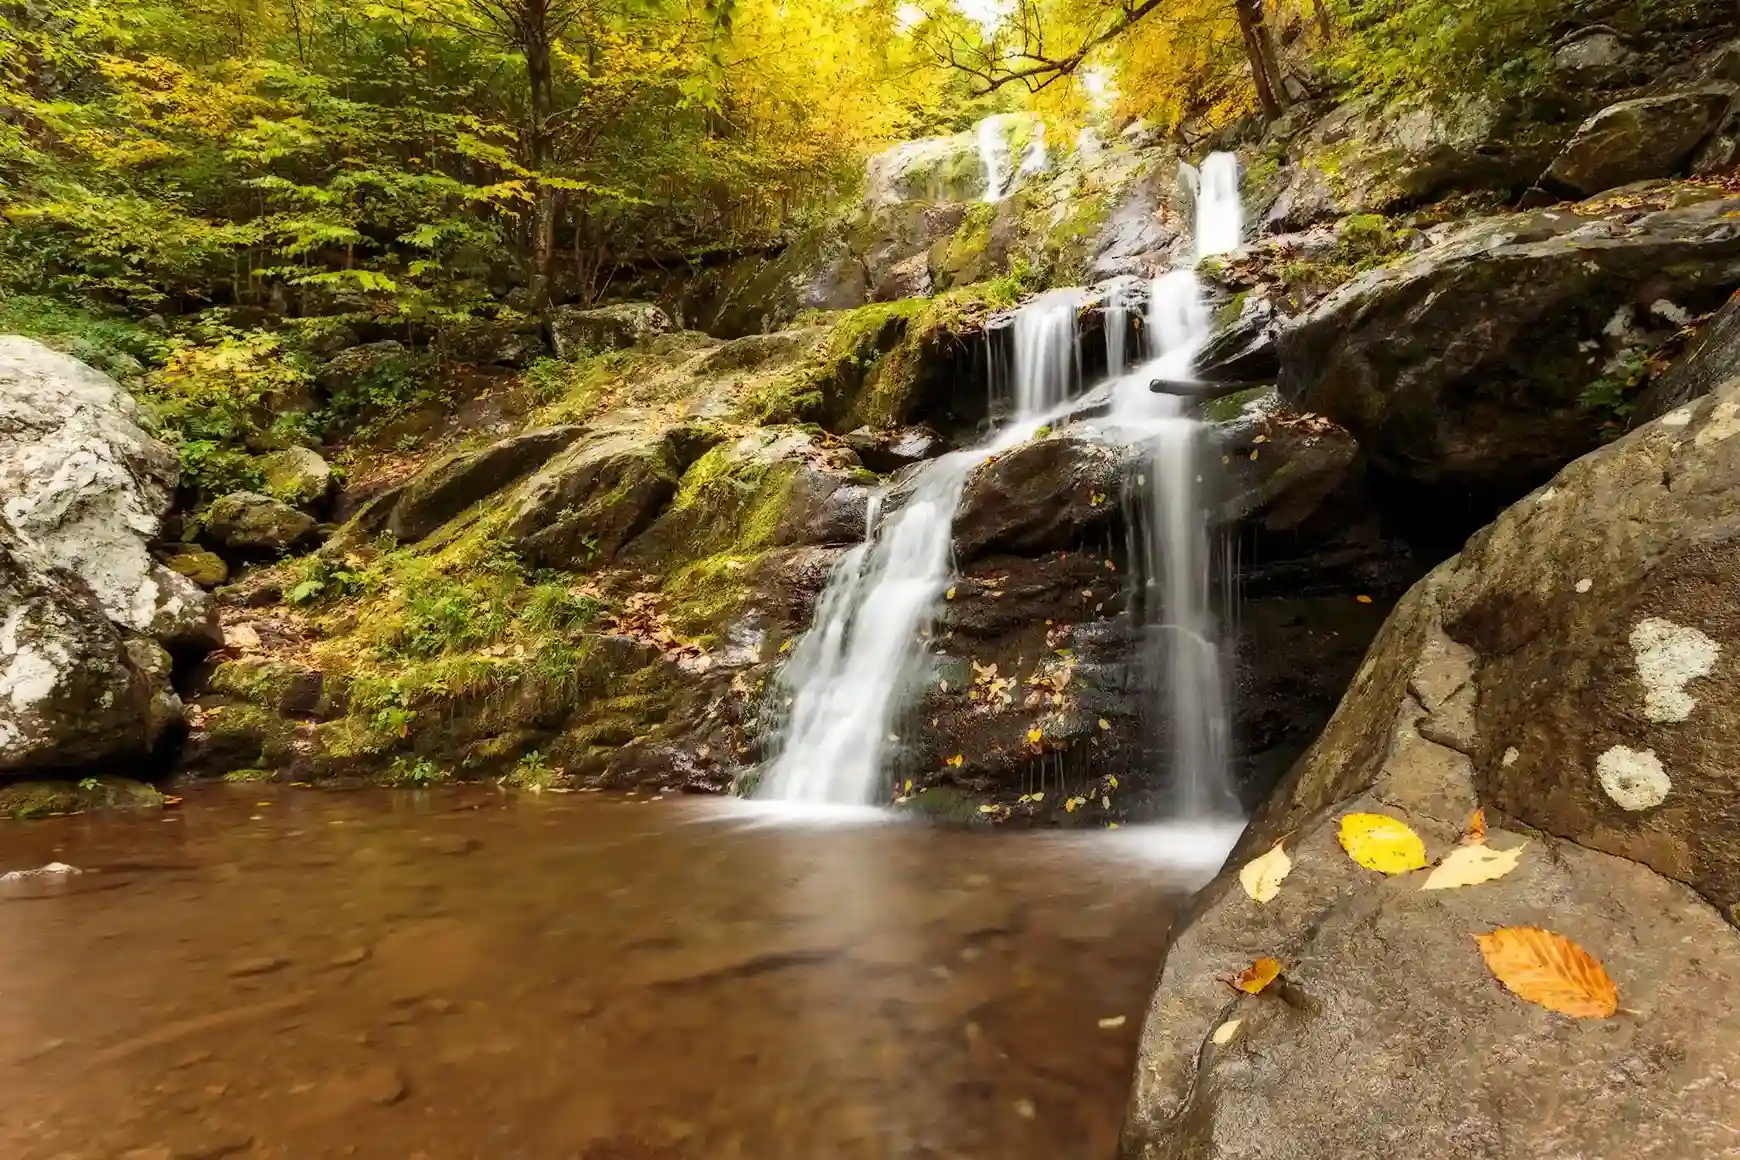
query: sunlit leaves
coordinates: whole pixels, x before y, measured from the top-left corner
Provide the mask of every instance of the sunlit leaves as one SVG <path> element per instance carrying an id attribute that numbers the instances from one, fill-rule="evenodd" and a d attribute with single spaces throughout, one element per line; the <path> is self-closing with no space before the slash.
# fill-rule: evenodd
<path id="1" fill-rule="evenodd" d="M 1400 874 L 1425 867 L 1427 862 L 1424 844 L 1418 835 L 1404 823 L 1385 815 L 1366 813 L 1352 813 L 1341 818 L 1338 836 L 1340 843 L 1349 856 L 1362 866 L 1389 875 Z"/>

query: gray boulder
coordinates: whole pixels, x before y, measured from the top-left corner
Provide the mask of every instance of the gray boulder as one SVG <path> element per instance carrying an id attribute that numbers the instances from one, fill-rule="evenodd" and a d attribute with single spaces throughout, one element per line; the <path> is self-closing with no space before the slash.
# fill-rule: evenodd
<path id="1" fill-rule="evenodd" d="M 1573 1155 L 1717 1156 L 1732 1150 L 1740 1094 L 1730 1082 L 1740 1011 L 1707 997 L 1740 980 L 1740 935 L 1731 924 L 1740 895 L 1740 627 L 1730 597 L 1740 573 L 1740 376 L 1728 370 L 1712 393 L 1577 461 L 1509 510 L 1412 589 L 1390 616 L 1323 734 L 1254 818 L 1229 863 L 1174 933 L 1146 1024 L 1122 1148 L 1126 1160 L 1168 1157 L 1352 1160 L 1392 1155 L 1396 1139 L 1427 1140 L 1444 1160 Z M 1597 957 L 1618 986 L 1620 1010 L 1610 1020 L 1573 1020 L 1523 1001 L 1493 981 L 1470 935 L 1510 926 L 1538 926 L 1569 938 Z M 1494 883 L 1422 893 L 1423 871 L 1385 878 L 1352 863 L 1336 842 L 1342 815 L 1381 812 L 1413 827 L 1433 861 L 1455 850 L 1467 814 L 1478 805 L 1489 810 L 1489 846 L 1503 851 L 1528 841 L 1517 869 Z M 1258 905 L 1239 887 L 1237 868 L 1283 837 L 1295 865 L 1276 899 Z M 1222 981 L 1261 955 L 1280 959 L 1284 978 L 1261 996 L 1241 997 Z"/>
<path id="2" fill-rule="evenodd" d="M 147 753 L 167 724 L 179 716 L 179 705 L 167 684 L 167 658 L 155 644 L 138 638 L 133 650 L 92 590 L 30 545 L 0 517 L 0 772 L 71 767 L 117 758 L 137 758 Z"/>
<path id="3" fill-rule="evenodd" d="M 380 374 L 388 367 L 407 358 L 410 353 L 403 344 L 394 340 L 383 340 L 344 349 L 318 368 L 315 375 L 317 384 L 329 394 L 340 391 L 357 380 Z"/>
<path id="4" fill-rule="evenodd" d="M 130 395 L 106 375 L 28 338 L 0 336 L 0 516 L 54 564 L 82 578 L 115 624 L 152 637 L 172 648 L 210 648 L 219 643 L 214 604 L 196 585 L 151 559 L 147 544 L 160 533 L 180 476 L 176 453 L 141 429 L 139 409 Z"/>
<path id="5" fill-rule="evenodd" d="M 262 457 L 261 467 L 268 490 L 272 496 L 296 508 L 313 509 L 325 503 L 332 493 L 334 482 L 333 468 L 318 453 L 306 447 L 295 446 Z"/>
<path id="6" fill-rule="evenodd" d="M 228 494 L 213 502 L 207 513 L 205 531 L 212 540 L 226 547 L 244 552 L 278 552 L 288 550 L 304 540 L 315 528 L 315 519 L 300 511 L 261 493 L 243 491 Z"/>
<path id="7" fill-rule="evenodd" d="M 1472 224 L 1438 245 L 1346 284 L 1286 327 L 1279 339 L 1281 395 L 1299 410 L 1322 413 L 1350 430 L 1379 469 L 1440 492 L 1473 490 L 1503 499 L 1513 499 L 1598 442 L 1605 414 L 1584 396 L 1602 380 L 1618 381 L 1626 366 L 1667 339 L 1687 317 L 1717 304 L 1740 279 L 1740 235 L 1732 220 L 1740 201 L 1731 197 L 1651 212 L 1625 209 L 1596 217 L 1585 211 L 1550 211 L 1494 218 Z"/>
<path id="8" fill-rule="evenodd" d="M 414 543 L 424 538 L 474 504 L 496 494 L 531 474 L 581 436 L 584 430 L 576 426 L 562 426 L 514 435 L 476 451 L 458 453 L 441 459 L 420 471 L 394 495 L 384 526 L 400 543 Z"/>
<path id="9" fill-rule="evenodd" d="M 1681 170 L 1717 123 L 1733 97 L 1732 85 L 1620 101 L 1588 117 L 1547 169 L 1540 184 L 1584 196 L 1647 179 L 1667 177 Z"/>
<path id="10" fill-rule="evenodd" d="M 603 431 L 573 444 L 550 459 L 518 488 L 506 536 L 533 565 L 577 569 L 607 564 L 630 539 L 646 528 L 672 497 L 687 461 L 682 433 L 671 429 L 643 430 L 626 428 Z"/>
<path id="11" fill-rule="evenodd" d="M 903 142 L 870 157 L 866 163 L 866 206 L 875 209 L 906 202 L 967 202 L 979 200 L 986 193 L 986 172 L 981 159 L 976 134 L 970 133 L 924 138 Z"/>
<path id="12" fill-rule="evenodd" d="M 667 314 L 654 304 L 642 302 L 624 302 L 589 308 L 562 306 L 551 312 L 550 329 L 557 358 L 575 358 L 587 353 L 599 353 L 632 347 L 673 329 L 673 323 Z"/>

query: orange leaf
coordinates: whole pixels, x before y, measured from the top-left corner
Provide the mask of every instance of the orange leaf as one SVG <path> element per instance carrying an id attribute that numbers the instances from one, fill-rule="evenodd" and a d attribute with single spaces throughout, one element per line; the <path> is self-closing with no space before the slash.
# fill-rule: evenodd
<path id="1" fill-rule="evenodd" d="M 1527 1001 L 1576 1018 L 1610 1018 L 1618 1007 L 1617 987 L 1598 961 L 1577 944 L 1555 933 L 1531 927 L 1512 927 L 1474 936 L 1489 970 L 1510 992 Z"/>
<path id="2" fill-rule="evenodd" d="M 1487 832 L 1483 807 L 1478 807 L 1469 815 L 1462 840 L 1464 844 L 1480 844 L 1486 841 Z"/>
<path id="3" fill-rule="evenodd" d="M 1281 973 L 1281 965 L 1277 959 L 1264 957 L 1256 960 L 1231 982 L 1237 990 L 1254 995 L 1259 994 L 1269 986 Z"/>

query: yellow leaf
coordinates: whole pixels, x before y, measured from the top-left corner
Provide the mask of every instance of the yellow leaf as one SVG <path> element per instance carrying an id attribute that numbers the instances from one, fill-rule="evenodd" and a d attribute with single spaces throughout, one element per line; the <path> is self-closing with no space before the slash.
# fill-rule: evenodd
<path id="1" fill-rule="evenodd" d="M 1464 844 L 1473 844 L 1484 843 L 1486 839 L 1486 825 L 1483 807 L 1477 807 L 1470 815 L 1466 826 L 1464 835 L 1462 840 Z"/>
<path id="2" fill-rule="evenodd" d="M 1460 846 L 1442 861 L 1422 886 L 1422 890 L 1452 889 L 1492 881 L 1502 877 L 1514 870 L 1527 843 L 1505 851 L 1494 850 L 1482 843 Z"/>
<path id="3" fill-rule="evenodd" d="M 1066 812 L 1073 813 L 1077 807 L 1077 801 L 1073 797 L 1065 801 Z"/>
<path id="4" fill-rule="evenodd" d="M 1423 868 L 1427 863 L 1424 845 L 1419 836 L 1404 823 L 1382 814 L 1355 813 L 1342 817 L 1339 832 L 1340 843 L 1353 860 L 1366 868 L 1393 875 Z"/>
<path id="5" fill-rule="evenodd" d="M 1257 449 L 1253 448 L 1249 455 L 1249 459 L 1253 461 L 1258 460 L 1258 453 Z"/>
<path id="6" fill-rule="evenodd" d="M 1114 1029 L 1123 1026 L 1126 1021 L 1126 1017 L 1122 1015 L 1099 1019 L 1098 1026 L 1102 1029 Z"/>
<path id="7" fill-rule="evenodd" d="M 1214 1044 L 1218 1046 L 1224 1046 L 1232 1040 L 1242 1022 L 1240 1019 L 1233 1019 L 1223 1023 L 1215 1029 L 1211 1038 Z"/>
<path id="8" fill-rule="evenodd" d="M 1119 782 L 1116 776 L 1114 775 L 1107 778 L 1110 788 L 1115 789 L 1119 788 Z"/>
<path id="9" fill-rule="evenodd" d="M 1280 975 L 1281 966 L 1277 959 L 1267 957 L 1257 959 L 1234 980 L 1232 985 L 1239 990 L 1252 995 L 1260 994 Z"/>
<path id="10" fill-rule="evenodd" d="M 1099 728 L 1102 730 L 1110 730 L 1112 725 L 1104 718 L 1099 718 L 1097 723 Z"/>
<path id="11" fill-rule="evenodd" d="M 789 640 L 783 642 L 779 650 L 781 653 L 788 652 L 792 646 L 792 642 Z"/>
<path id="12" fill-rule="evenodd" d="M 1292 860 L 1284 851 L 1282 842 L 1277 842 L 1269 851 L 1245 864 L 1239 875 L 1240 881 L 1247 894 L 1258 903 L 1265 903 L 1277 896 L 1283 881 L 1292 870 Z"/>
<path id="13" fill-rule="evenodd" d="M 950 587 L 945 593 L 945 599 L 951 601 L 955 599 L 956 593 L 956 588 Z"/>
<path id="14" fill-rule="evenodd" d="M 1042 741 L 1043 735 L 1042 730 L 1038 728 L 1032 728 L 1027 733 L 1027 740 L 1029 744 L 1037 745 Z"/>
<path id="15" fill-rule="evenodd" d="M 1521 999 L 1576 1018 L 1605 1018 L 1614 1015 L 1618 1005 L 1617 988 L 1600 963 L 1575 943 L 1555 933 L 1531 927 L 1512 927 L 1474 936 L 1488 968 L 1505 987 Z"/>
<path id="16" fill-rule="evenodd" d="M 1269 438 L 1265 435 L 1257 435 L 1253 440 L 1253 444 L 1259 444 L 1266 443 Z"/>
<path id="17" fill-rule="evenodd" d="M 1373 603 L 1372 596 L 1361 594 L 1355 597 L 1356 602 L 1363 604 L 1369 604 Z"/>
<path id="18" fill-rule="evenodd" d="M 951 767 L 959 768 L 964 762 L 964 754 L 957 754 L 947 759 L 946 764 Z"/>
<path id="19" fill-rule="evenodd" d="M 979 812 L 987 814 L 996 812 L 997 807 L 993 804 L 984 804 L 979 807 Z"/>
<path id="20" fill-rule="evenodd" d="M 911 794 L 913 787 L 913 781 L 910 779 L 906 779 L 904 783 L 903 792 L 906 794 Z"/>
<path id="21" fill-rule="evenodd" d="M 1040 802 L 1044 800 L 1045 794 L 1043 791 L 1032 793 L 1031 800 L 1035 802 Z"/>

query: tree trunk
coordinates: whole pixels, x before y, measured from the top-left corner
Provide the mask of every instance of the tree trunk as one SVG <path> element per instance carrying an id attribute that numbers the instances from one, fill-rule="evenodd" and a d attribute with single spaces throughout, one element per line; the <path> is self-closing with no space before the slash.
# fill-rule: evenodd
<path id="1" fill-rule="evenodd" d="M 542 180 L 550 159 L 549 125 L 553 100 L 547 13 L 545 0 L 528 0 L 523 9 L 520 29 L 530 97 L 527 155 L 533 175 L 532 269 L 529 288 L 534 310 L 543 316 L 550 306 L 557 217 L 557 191 Z"/>
<path id="2" fill-rule="evenodd" d="M 1266 116 L 1272 119 L 1280 116 L 1286 105 L 1285 93 L 1280 84 L 1280 72 L 1272 40 L 1264 19 L 1263 0 L 1234 0 L 1237 15 L 1259 101 Z"/>
<path id="3" fill-rule="evenodd" d="M 1324 43 L 1332 42 L 1334 35 L 1334 24 L 1329 5 L 1329 0 L 1313 0 L 1314 11 L 1320 34 Z"/>

